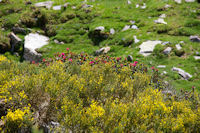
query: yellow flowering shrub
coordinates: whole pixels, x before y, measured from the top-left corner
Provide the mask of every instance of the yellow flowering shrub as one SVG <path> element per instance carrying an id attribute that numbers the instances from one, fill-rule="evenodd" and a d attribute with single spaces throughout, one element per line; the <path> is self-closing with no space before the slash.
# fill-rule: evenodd
<path id="1" fill-rule="evenodd" d="M 200 132 L 200 100 L 198 94 L 195 92 L 186 97 L 183 97 L 175 94 L 171 96 L 162 94 L 162 83 L 157 74 L 149 72 L 145 66 L 137 61 L 131 63 L 120 58 L 114 58 L 106 56 L 92 57 L 85 54 L 76 54 L 69 52 L 56 55 L 55 59 L 44 60 L 40 64 L 30 63 L 18 63 L 13 61 L 9 61 L 5 58 L 1 56 L 0 67 L 0 101 L 4 101 L 0 116 L 4 123 L 3 127 L 0 127 L 5 132 L 12 132 L 12 130 L 18 130 L 26 128 L 30 130 L 34 122 L 39 128 L 43 124 L 48 124 L 55 121 L 60 123 L 60 129 L 70 132 L 159 132 Z"/>

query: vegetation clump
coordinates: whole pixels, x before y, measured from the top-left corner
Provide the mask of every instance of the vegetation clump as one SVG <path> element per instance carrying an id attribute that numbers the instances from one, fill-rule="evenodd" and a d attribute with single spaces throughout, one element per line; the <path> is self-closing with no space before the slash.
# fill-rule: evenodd
<path id="1" fill-rule="evenodd" d="M 185 97 L 180 97 L 174 94 L 161 94 L 165 87 L 157 74 L 158 70 L 154 68 L 149 69 L 138 61 L 130 62 L 119 57 L 115 58 L 104 55 L 104 56 L 93 57 L 86 54 L 76 54 L 69 51 L 68 47 L 65 53 L 57 53 L 53 59 L 43 59 L 42 63 L 36 64 L 34 61 L 30 64 L 26 62 L 21 64 L 9 60 L 3 56 L 0 56 L 0 100 L 4 102 L 4 112 L 1 116 L 1 121 L 5 122 L 1 128 L 4 132 L 8 132 L 20 130 L 30 131 L 31 127 L 36 127 L 33 125 L 38 125 L 38 128 L 53 121 L 59 122 L 59 125 L 51 129 L 53 131 L 60 131 L 64 129 L 67 133 L 68 131 L 77 132 L 133 132 L 185 132 L 190 131 L 195 132 L 199 132 L 200 122 L 199 118 L 200 114 L 200 110 L 199 105 L 200 101 L 196 92 L 191 93 Z"/>

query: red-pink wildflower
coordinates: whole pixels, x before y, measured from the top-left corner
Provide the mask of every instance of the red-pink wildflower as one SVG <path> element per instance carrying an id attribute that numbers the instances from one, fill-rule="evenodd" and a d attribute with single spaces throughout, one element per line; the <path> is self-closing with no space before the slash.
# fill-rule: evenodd
<path id="1" fill-rule="evenodd" d="M 89 61 L 89 64 L 93 64 L 94 62 L 95 61 L 91 61 L 90 63 Z"/>
<path id="2" fill-rule="evenodd" d="M 60 54 L 63 56 L 66 54 L 64 53 Z"/>
<path id="3" fill-rule="evenodd" d="M 72 59 L 70 57 L 69 61 L 72 62 Z"/>
<path id="4" fill-rule="evenodd" d="M 68 51 L 71 49 L 67 48 L 65 49 Z"/>
<path id="5" fill-rule="evenodd" d="M 32 61 L 32 64 L 35 64 L 35 61 Z"/>
<path id="6" fill-rule="evenodd" d="M 138 62 L 139 61 L 135 61 L 134 64 L 137 64 Z"/>

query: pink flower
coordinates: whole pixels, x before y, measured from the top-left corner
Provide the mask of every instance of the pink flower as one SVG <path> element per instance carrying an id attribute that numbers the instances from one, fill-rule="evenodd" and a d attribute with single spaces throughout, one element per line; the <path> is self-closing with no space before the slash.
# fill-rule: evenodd
<path id="1" fill-rule="evenodd" d="M 65 49 L 68 51 L 71 49 L 67 48 Z"/>
<path id="2" fill-rule="evenodd" d="M 61 57 L 60 53 L 58 56 Z"/>
<path id="3" fill-rule="evenodd" d="M 47 60 L 44 59 L 41 61 L 45 62 Z"/>
<path id="4" fill-rule="evenodd" d="M 137 64 L 138 62 L 139 61 L 135 61 L 134 64 Z"/>
<path id="5" fill-rule="evenodd" d="M 130 63 L 130 67 L 131 66 L 135 67 L 137 65 L 134 63 Z"/>
<path id="6" fill-rule="evenodd" d="M 72 59 L 70 57 L 69 61 L 72 62 Z"/>
<path id="7" fill-rule="evenodd" d="M 66 58 L 66 56 L 63 56 L 64 61 Z"/>
<path id="8" fill-rule="evenodd" d="M 94 62 L 95 61 L 91 61 L 90 63 L 89 61 L 89 64 L 93 64 Z"/>
<path id="9" fill-rule="evenodd" d="M 64 53 L 60 54 L 63 56 L 66 54 Z"/>
<path id="10" fill-rule="evenodd" d="M 122 58 L 119 57 L 117 57 L 117 61 L 118 61 Z"/>
<path id="11" fill-rule="evenodd" d="M 32 61 L 32 64 L 35 64 L 35 61 Z"/>
<path id="12" fill-rule="evenodd" d="M 123 64 L 120 64 L 121 67 L 123 67 Z"/>
<path id="13" fill-rule="evenodd" d="M 153 66 L 150 68 L 153 70 L 156 68 Z"/>

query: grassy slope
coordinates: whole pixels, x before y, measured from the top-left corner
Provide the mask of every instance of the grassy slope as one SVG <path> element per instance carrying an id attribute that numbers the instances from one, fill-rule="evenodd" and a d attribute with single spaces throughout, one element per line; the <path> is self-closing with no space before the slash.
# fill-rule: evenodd
<path id="1" fill-rule="evenodd" d="M 132 5 L 127 5 L 126 0 L 96 0 L 96 2 L 88 2 L 87 4 L 94 6 L 88 14 L 83 11 L 82 9 L 78 10 L 82 3 L 78 0 L 68 0 L 71 4 L 66 11 L 52 11 L 61 18 L 67 14 L 69 15 L 76 14 L 80 14 L 80 16 L 69 20 L 63 23 L 56 24 L 56 28 L 57 36 L 51 37 L 51 41 L 49 45 L 45 46 L 41 49 L 45 58 L 48 57 L 52 57 L 54 53 L 65 51 L 66 46 L 70 48 L 75 52 L 81 52 L 83 51 L 91 54 L 100 47 L 107 45 L 111 46 L 110 56 L 118 56 L 125 57 L 130 54 L 136 59 L 149 65 L 150 66 L 165 65 L 168 67 L 160 71 L 166 70 L 168 74 L 162 78 L 172 82 L 173 86 L 178 89 L 182 88 L 189 89 L 193 86 L 200 88 L 200 63 L 194 60 L 193 56 L 196 51 L 200 51 L 199 44 L 190 42 L 189 35 L 199 35 L 200 23 L 199 17 L 200 9 L 200 4 L 194 3 L 187 3 L 177 4 L 172 0 L 167 1 L 159 0 L 150 0 L 136 1 L 132 0 Z M 182 57 L 175 56 L 173 51 L 170 56 L 159 59 L 152 55 L 146 58 L 145 58 L 138 54 L 139 49 L 137 47 L 146 40 L 154 40 L 169 41 L 173 44 L 169 44 L 169 46 L 175 47 L 175 45 L 181 41 L 186 42 L 182 45 L 186 55 Z M 8 27 L 12 27 L 17 22 L 24 10 L 30 11 L 29 5 L 26 7 L 22 1 L 13 1 L 15 4 L 0 5 L 1 12 L 7 9 L 19 7 L 23 9 L 22 11 L 5 15 L 0 18 L 0 23 L 7 23 Z M 109 33 L 110 28 L 115 28 L 116 33 L 108 38 L 107 40 L 101 42 L 99 46 L 94 46 L 92 40 L 88 37 L 88 33 L 83 30 L 89 28 L 89 32 L 98 26 L 104 26 Z M 180 67 L 194 76 L 190 81 L 181 80 L 180 76 L 170 70 L 173 66 Z M 128 48 L 118 44 L 123 43 L 122 39 L 129 40 L 133 40 L 133 35 L 136 35 L 141 41 L 137 44 L 133 44 Z M 134 20 L 139 28 L 139 30 L 130 30 L 122 32 L 121 31 L 125 25 L 130 25 L 130 20 Z M 163 12 L 168 16 L 165 19 L 168 25 L 156 24 L 154 22 Z M 147 5 L 147 9 L 134 8 L 137 3 L 142 5 L 144 1 Z M 64 45 L 58 45 L 53 42 L 53 39 L 57 39 L 66 42 Z M 166 4 L 170 4 L 172 7 L 166 10 L 161 10 Z M 54 5 L 63 4 L 63 1 L 59 0 L 53 0 L 55 1 Z M 43 0 L 30 0 L 34 3 Z M 71 9 L 72 6 L 77 6 L 75 10 Z M 196 13 L 192 11 L 196 9 Z M 48 13 L 50 11 L 44 11 Z"/>

